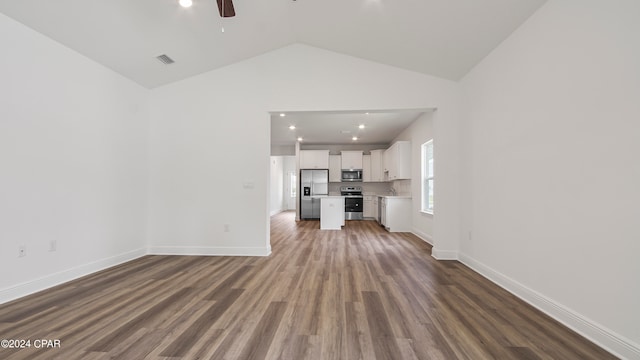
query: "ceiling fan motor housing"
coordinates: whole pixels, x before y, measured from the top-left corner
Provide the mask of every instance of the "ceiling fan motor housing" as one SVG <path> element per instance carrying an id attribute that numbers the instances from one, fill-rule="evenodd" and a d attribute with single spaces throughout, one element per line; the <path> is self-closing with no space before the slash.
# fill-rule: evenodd
<path id="1" fill-rule="evenodd" d="M 235 11 L 232 0 L 217 0 L 218 7 L 219 11 L 221 17 L 234 17 L 235 15 Z"/>

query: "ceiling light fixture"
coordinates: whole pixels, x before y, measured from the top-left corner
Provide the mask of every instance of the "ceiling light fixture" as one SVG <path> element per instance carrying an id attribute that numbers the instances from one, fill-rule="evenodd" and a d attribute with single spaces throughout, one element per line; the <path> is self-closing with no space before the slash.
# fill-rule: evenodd
<path id="1" fill-rule="evenodd" d="M 360 128 L 358 129 L 364 129 L 365 127 L 365 125 L 364 124 L 360 124 L 358 127 Z"/>
<path id="2" fill-rule="evenodd" d="M 357 138 L 359 137 L 356 136 L 352 137 L 353 142 L 354 141 L 357 141 L 359 139 Z"/>
<path id="3" fill-rule="evenodd" d="M 192 6 L 193 4 L 192 0 L 179 0 L 179 4 L 183 7 L 187 8 Z"/>
<path id="4" fill-rule="evenodd" d="M 303 141 L 303 138 L 302 137 L 298 137 L 297 139 L 299 142 Z"/>
<path id="5" fill-rule="evenodd" d="M 280 117 L 284 117 L 287 115 L 284 113 L 280 113 L 279 117 L 280 115 Z"/>
<path id="6" fill-rule="evenodd" d="M 290 124 L 289 129 L 292 130 L 296 129 L 296 126 L 295 125 L 291 125 Z"/>

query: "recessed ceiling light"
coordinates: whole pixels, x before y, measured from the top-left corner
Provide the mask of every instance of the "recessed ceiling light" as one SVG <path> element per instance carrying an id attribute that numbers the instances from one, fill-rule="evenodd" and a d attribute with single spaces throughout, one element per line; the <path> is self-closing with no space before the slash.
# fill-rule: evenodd
<path id="1" fill-rule="evenodd" d="M 357 138 L 359 137 L 356 136 L 352 137 L 353 142 L 354 141 L 357 141 L 359 139 Z"/>
<path id="2" fill-rule="evenodd" d="M 284 113 L 280 113 L 280 117 L 284 117 L 287 115 Z"/>
<path id="3" fill-rule="evenodd" d="M 360 124 L 359 127 L 359 129 L 364 129 L 365 127 L 365 125 L 364 124 Z"/>
<path id="4" fill-rule="evenodd" d="M 289 129 L 292 130 L 296 129 L 296 126 L 295 125 L 291 125 L 290 124 Z"/>
<path id="5" fill-rule="evenodd" d="M 365 115 L 369 115 L 369 112 L 366 112 Z"/>
<path id="6" fill-rule="evenodd" d="M 302 137 L 298 137 L 297 140 L 299 141 L 303 141 L 303 138 Z"/>
<path id="7" fill-rule="evenodd" d="M 192 0 L 179 0 L 179 4 L 183 7 L 187 8 L 192 6 L 193 3 Z"/>

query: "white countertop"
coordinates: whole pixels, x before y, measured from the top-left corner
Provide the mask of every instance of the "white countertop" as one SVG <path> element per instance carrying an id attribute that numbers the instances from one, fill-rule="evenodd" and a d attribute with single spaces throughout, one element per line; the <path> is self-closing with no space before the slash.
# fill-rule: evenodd
<path id="1" fill-rule="evenodd" d="M 403 198 L 410 199 L 413 197 L 410 195 L 392 195 L 387 193 L 381 194 L 377 193 L 363 192 L 363 196 L 371 196 L 389 198 Z"/>

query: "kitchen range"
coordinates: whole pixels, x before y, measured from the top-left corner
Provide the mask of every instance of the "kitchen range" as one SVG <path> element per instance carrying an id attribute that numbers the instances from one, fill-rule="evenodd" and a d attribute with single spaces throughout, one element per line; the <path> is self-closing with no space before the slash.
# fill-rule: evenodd
<path id="1" fill-rule="evenodd" d="M 362 186 L 341 186 L 341 194 L 345 199 L 345 220 L 363 220 L 363 201 Z"/>

